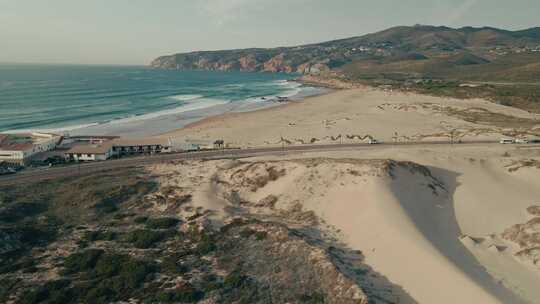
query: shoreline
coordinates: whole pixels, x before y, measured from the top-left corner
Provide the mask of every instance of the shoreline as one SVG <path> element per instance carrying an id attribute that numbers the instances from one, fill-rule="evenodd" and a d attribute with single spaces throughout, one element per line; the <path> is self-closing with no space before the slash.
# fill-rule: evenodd
<path id="1" fill-rule="evenodd" d="M 269 96 L 251 97 L 244 99 L 213 104 L 206 106 L 197 102 L 192 103 L 193 109 L 178 108 L 152 112 L 135 116 L 121 118 L 101 123 L 97 122 L 78 126 L 69 126 L 54 128 L 37 128 L 5 131 L 11 133 L 44 132 L 50 133 L 67 134 L 77 136 L 85 135 L 106 136 L 119 136 L 128 138 L 147 137 L 160 137 L 164 134 L 176 131 L 192 124 L 208 118 L 225 114 L 233 114 L 246 113 L 281 106 L 286 103 L 295 102 L 314 96 L 328 93 L 330 89 L 304 84 L 291 79 L 286 81 L 285 91 Z M 286 98 L 287 102 L 279 102 L 279 97 Z"/>
<path id="2" fill-rule="evenodd" d="M 347 89 L 342 89 L 319 87 L 327 90 L 319 94 L 302 97 L 295 99 L 294 96 L 290 98 L 290 101 L 277 104 L 272 106 L 264 107 L 256 109 L 250 111 L 238 112 L 227 112 L 219 114 L 209 116 L 199 120 L 189 123 L 182 127 L 172 130 L 153 136 L 154 137 L 163 137 L 168 135 L 172 135 L 182 130 L 186 130 L 198 127 L 212 122 L 226 119 L 230 119 L 237 118 L 243 116 L 247 114 L 258 113 L 263 113 L 269 111 L 280 109 L 284 109 L 291 106 L 298 104 L 304 103 L 312 99 L 329 95 Z"/>
<path id="3" fill-rule="evenodd" d="M 327 90 L 319 94 L 299 98 L 291 97 L 289 101 L 281 104 L 243 112 L 228 112 L 209 116 L 205 118 L 189 123 L 182 127 L 155 135 L 154 137 L 161 137 L 174 135 L 176 133 L 183 130 L 187 130 L 220 120 L 237 118 L 243 114 L 256 113 L 279 109 L 283 109 L 292 105 L 300 103 L 304 103 L 312 99 L 319 97 L 331 95 L 339 91 L 357 89 L 375 89 L 372 87 L 352 82 L 348 82 L 334 78 L 323 78 L 315 76 L 303 75 L 290 81 L 302 84 L 301 85 Z"/>

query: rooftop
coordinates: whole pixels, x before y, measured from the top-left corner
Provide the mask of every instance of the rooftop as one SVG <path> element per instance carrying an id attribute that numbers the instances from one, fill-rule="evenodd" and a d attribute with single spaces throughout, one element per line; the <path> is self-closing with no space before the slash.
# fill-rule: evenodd
<path id="1" fill-rule="evenodd" d="M 27 150 L 32 148 L 34 144 L 49 140 L 52 138 L 59 137 L 58 135 L 41 133 L 21 133 L 19 134 L 0 134 L 0 150 L 9 151 L 20 151 Z"/>
<path id="2" fill-rule="evenodd" d="M 66 152 L 68 154 L 105 154 L 111 150 L 113 146 L 111 142 L 106 142 L 102 144 L 88 145 L 76 145 Z"/>
<path id="3" fill-rule="evenodd" d="M 33 146 L 33 140 L 31 134 L 0 134 L 0 150 L 9 151 L 21 151 L 31 149 Z"/>
<path id="4" fill-rule="evenodd" d="M 168 146 L 168 140 L 164 138 L 141 138 L 137 139 L 117 139 L 112 141 L 113 146 L 146 146 L 155 145 Z"/>

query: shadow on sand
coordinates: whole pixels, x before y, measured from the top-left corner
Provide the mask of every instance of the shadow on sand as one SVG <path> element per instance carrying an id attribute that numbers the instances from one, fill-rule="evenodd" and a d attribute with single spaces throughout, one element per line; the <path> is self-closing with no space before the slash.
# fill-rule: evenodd
<path id="1" fill-rule="evenodd" d="M 424 193 L 418 184 L 408 184 L 410 189 L 403 189 L 403 183 L 395 179 L 396 184 L 392 186 L 392 190 L 408 216 L 427 240 L 445 257 L 479 286 L 503 303 L 510 303 L 517 304 L 526 303 L 513 293 L 495 280 L 461 242 L 459 238 L 462 234 L 456 216 L 454 200 L 455 191 L 459 185 L 458 178 L 458 173 L 435 167 L 423 167 L 428 169 L 428 176 L 421 176 L 432 180 L 435 184 L 439 183 L 442 188 L 437 195 L 433 190 L 433 184 L 428 184 Z M 432 197 L 431 201 L 421 199 L 419 196 Z M 420 173 L 411 171 L 411 175 Z M 401 169 L 408 170 L 403 166 Z"/>

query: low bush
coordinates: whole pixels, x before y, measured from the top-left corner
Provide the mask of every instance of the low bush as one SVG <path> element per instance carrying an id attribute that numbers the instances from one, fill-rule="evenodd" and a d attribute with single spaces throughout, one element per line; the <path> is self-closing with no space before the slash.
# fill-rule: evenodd
<path id="1" fill-rule="evenodd" d="M 69 256 L 65 259 L 64 264 L 65 270 L 63 271 L 67 274 L 72 274 L 76 273 L 90 270 L 94 268 L 100 257 L 104 254 L 104 250 L 94 249 L 90 249 L 80 253 L 75 253 Z"/>
<path id="2" fill-rule="evenodd" d="M 248 238 L 255 234 L 256 232 L 256 231 L 249 228 L 247 228 L 245 229 L 240 232 L 240 236 L 244 238 Z"/>
<path id="3" fill-rule="evenodd" d="M 172 274 L 183 274 L 189 272 L 189 267 L 181 263 L 180 260 L 183 256 L 178 254 L 173 254 L 173 255 L 165 257 L 160 265 L 163 272 L 169 273 Z"/>
<path id="4" fill-rule="evenodd" d="M 156 298 L 157 302 L 168 303 L 192 303 L 200 301 L 204 298 L 204 293 L 201 291 L 196 289 L 189 285 L 187 285 L 173 291 L 163 292 L 158 294 Z"/>
<path id="5" fill-rule="evenodd" d="M 135 223 L 137 224 L 141 224 L 145 223 L 148 219 L 148 217 L 144 216 L 138 216 L 140 217 L 136 217 L 134 220 Z"/>
<path id="6" fill-rule="evenodd" d="M 85 240 L 90 242 L 101 241 L 111 241 L 116 240 L 117 236 L 118 235 L 114 232 L 110 231 L 90 231 L 85 234 L 84 239 Z"/>
<path id="7" fill-rule="evenodd" d="M 55 290 L 54 286 L 59 286 L 58 284 L 51 287 L 48 283 L 34 292 L 26 303 L 98 303 L 110 303 L 111 301 L 128 300 L 157 269 L 153 263 L 143 261 L 134 259 L 126 255 L 112 254 L 108 254 L 101 250 L 92 250 L 94 249 L 70 255 L 65 261 L 66 270 L 64 274 L 75 275 L 83 280 L 82 282 L 70 289 L 67 289 L 67 285 L 63 285 L 64 293 L 69 296 L 70 301 L 52 302 L 55 297 L 51 290 Z M 37 299 L 37 302 L 31 302 Z"/>
<path id="8" fill-rule="evenodd" d="M 157 243 L 161 241 L 166 237 L 166 233 L 152 230 L 137 230 L 130 232 L 125 235 L 125 241 L 132 243 L 134 247 L 142 249 L 146 249 L 150 248 Z"/>
<path id="9" fill-rule="evenodd" d="M 223 284 L 224 287 L 229 289 L 233 289 L 241 287 L 248 280 L 247 276 L 241 274 L 240 271 L 234 271 L 225 277 Z"/>
<path id="10" fill-rule="evenodd" d="M 266 239 L 268 235 L 268 233 L 264 231 L 257 231 L 255 234 L 256 239 L 259 241 Z"/>
<path id="11" fill-rule="evenodd" d="M 178 219 L 172 218 L 154 218 L 152 219 L 147 219 L 146 223 L 146 227 L 150 229 L 167 229 L 171 228 L 175 226 L 180 222 Z"/>
<path id="12" fill-rule="evenodd" d="M 71 293 L 67 290 L 71 282 L 67 280 L 59 280 L 57 281 L 51 281 L 35 289 L 25 293 L 20 300 L 20 303 L 25 304 L 50 303 L 67 303 L 71 302 Z"/>
<path id="13" fill-rule="evenodd" d="M 313 304 L 322 304 L 326 303 L 324 295 L 316 293 L 314 294 L 306 295 L 302 295 L 300 298 L 300 303 Z"/>

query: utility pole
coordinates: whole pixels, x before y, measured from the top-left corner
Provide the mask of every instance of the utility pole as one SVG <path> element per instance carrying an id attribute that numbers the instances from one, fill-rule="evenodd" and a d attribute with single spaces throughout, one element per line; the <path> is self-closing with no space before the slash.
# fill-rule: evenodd
<path id="1" fill-rule="evenodd" d="M 451 141 L 451 145 L 454 145 L 455 139 L 455 135 L 456 129 L 452 129 L 450 132 Z"/>

